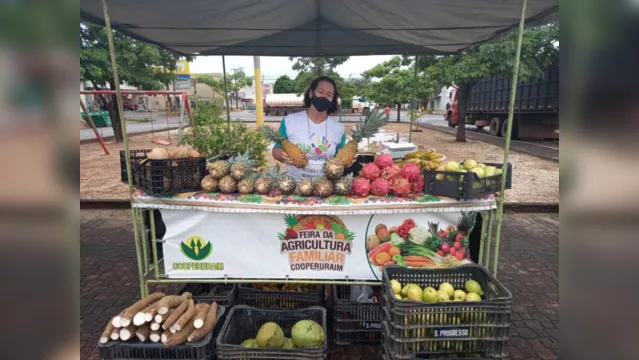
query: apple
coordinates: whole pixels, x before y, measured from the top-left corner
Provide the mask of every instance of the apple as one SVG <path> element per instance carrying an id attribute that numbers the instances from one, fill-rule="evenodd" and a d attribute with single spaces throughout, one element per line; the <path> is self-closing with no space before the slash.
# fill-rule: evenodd
<path id="1" fill-rule="evenodd" d="M 455 290 L 453 294 L 453 296 L 454 300 L 459 301 L 464 301 L 466 298 L 466 292 L 462 290 Z"/>
<path id="2" fill-rule="evenodd" d="M 407 291 L 407 297 L 409 300 L 422 302 L 422 291 L 420 287 L 416 285 L 412 284 L 410 285 L 413 285 L 409 287 Z"/>
<path id="3" fill-rule="evenodd" d="M 469 292 L 466 296 L 466 301 L 473 302 L 480 302 L 481 300 L 481 296 L 478 294 L 473 292 Z"/>
<path id="4" fill-rule="evenodd" d="M 395 293 L 394 295 L 396 299 L 401 300 L 403 300 L 402 296 L 399 294 Z"/>
<path id="5" fill-rule="evenodd" d="M 429 303 L 434 303 L 438 301 L 438 297 L 436 288 L 431 287 L 427 287 L 423 290 L 423 294 L 422 297 L 424 302 Z"/>
<path id="6" fill-rule="evenodd" d="M 446 302 L 450 301 L 450 298 L 447 292 L 445 291 L 439 290 L 435 293 L 437 293 L 437 301 L 440 302 Z"/>
<path id="7" fill-rule="evenodd" d="M 390 283 L 392 290 L 394 294 L 399 294 L 402 288 L 400 282 L 396 280 L 391 280 Z"/>
<path id="8" fill-rule="evenodd" d="M 407 291 L 411 284 L 408 284 L 406 285 L 402 288 L 400 292 L 401 296 L 406 297 L 407 295 Z"/>
<path id="9" fill-rule="evenodd" d="M 457 252 L 456 252 L 455 256 L 459 261 L 460 259 L 460 261 L 464 259 L 464 253 L 463 249 L 461 250 Z"/>
<path id="10" fill-rule="evenodd" d="M 439 285 L 439 291 L 443 291 L 447 293 L 449 299 L 453 296 L 454 292 L 454 288 L 451 283 L 444 282 Z"/>

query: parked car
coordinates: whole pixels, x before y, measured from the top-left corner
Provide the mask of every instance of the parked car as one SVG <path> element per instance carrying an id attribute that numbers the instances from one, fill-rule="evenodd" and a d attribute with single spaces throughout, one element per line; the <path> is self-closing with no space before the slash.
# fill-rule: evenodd
<path id="1" fill-rule="evenodd" d="M 139 107 L 138 104 L 134 103 L 130 101 L 123 101 L 123 110 L 126 111 L 137 111 Z"/>

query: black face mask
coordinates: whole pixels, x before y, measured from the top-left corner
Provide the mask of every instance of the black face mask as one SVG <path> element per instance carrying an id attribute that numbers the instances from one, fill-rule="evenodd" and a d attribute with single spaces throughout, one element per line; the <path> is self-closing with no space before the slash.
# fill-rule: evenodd
<path id="1" fill-rule="evenodd" d="M 312 104 L 319 112 L 323 112 L 326 111 L 331 108 L 332 104 L 330 100 L 324 97 L 320 97 L 314 96 L 310 99 Z"/>

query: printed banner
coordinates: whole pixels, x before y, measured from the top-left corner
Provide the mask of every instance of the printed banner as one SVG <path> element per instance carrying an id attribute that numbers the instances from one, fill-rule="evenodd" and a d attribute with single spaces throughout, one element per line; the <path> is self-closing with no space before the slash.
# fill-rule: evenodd
<path id="1" fill-rule="evenodd" d="M 429 246 L 436 246 L 450 238 L 451 255 L 456 251 L 460 260 L 466 258 L 468 253 L 468 221 L 461 221 L 461 212 L 335 216 L 331 215 L 298 215 L 235 213 L 216 213 L 197 211 L 163 209 L 160 213 L 167 230 L 162 240 L 166 275 L 171 278 L 240 278 L 370 280 L 381 280 L 381 268 L 384 263 L 399 263 L 405 255 L 407 265 L 421 267 L 423 261 L 417 253 Z M 437 235 L 432 233 L 434 223 L 437 230 Z M 460 231 L 456 231 L 461 222 Z"/>

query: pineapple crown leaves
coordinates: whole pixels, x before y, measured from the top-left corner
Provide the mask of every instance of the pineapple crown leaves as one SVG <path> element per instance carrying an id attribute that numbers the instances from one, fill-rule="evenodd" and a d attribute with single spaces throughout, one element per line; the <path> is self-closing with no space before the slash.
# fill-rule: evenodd
<path id="1" fill-rule="evenodd" d="M 259 128 L 259 132 L 267 139 L 273 142 L 280 143 L 285 140 L 286 140 L 277 130 L 267 125 L 263 125 Z"/>
<path id="2" fill-rule="evenodd" d="M 296 216 L 294 215 L 286 215 L 284 218 L 284 219 L 286 223 L 289 228 L 292 228 L 298 224 L 298 220 Z"/>
<path id="3" fill-rule="evenodd" d="M 355 130 L 352 133 L 352 138 L 358 142 L 365 138 L 372 137 L 377 131 L 380 128 L 388 122 L 383 112 L 378 110 L 374 110 L 368 114 L 363 124 L 357 125 Z"/>
<path id="4" fill-rule="evenodd" d="M 472 230 L 475 224 L 476 220 L 476 212 L 463 212 L 462 210 L 457 226 L 458 230 L 469 232 Z"/>

